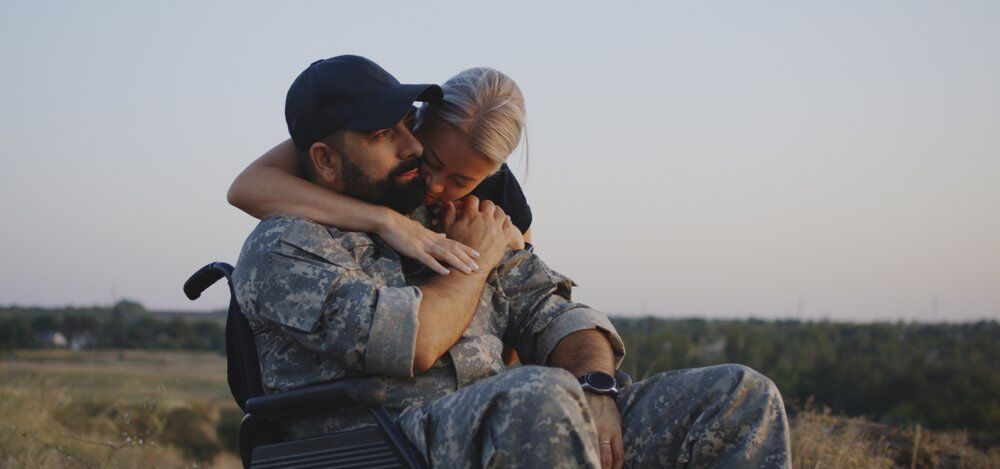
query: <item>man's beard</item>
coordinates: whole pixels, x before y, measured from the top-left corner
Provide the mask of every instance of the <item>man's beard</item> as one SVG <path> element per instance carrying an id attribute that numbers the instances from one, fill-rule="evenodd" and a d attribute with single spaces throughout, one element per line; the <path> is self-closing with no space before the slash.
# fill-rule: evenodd
<path id="1" fill-rule="evenodd" d="M 403 214 L 408 214 L 420 206 L 426 191 L 426 185 L 422 178 L 418 176 L 405 183 L 396 182 L 397 177 L 407 172 L 420 167 L 421 163 L 420 158 L 411 158 L 401 163 L 384 178 L 380 180 L 374 180 L 366 175 L 359 166 L 354 164 L 351 158 L 343 158 L 341 171 L 347 195 L 368 202 L 389 207 Z"/>

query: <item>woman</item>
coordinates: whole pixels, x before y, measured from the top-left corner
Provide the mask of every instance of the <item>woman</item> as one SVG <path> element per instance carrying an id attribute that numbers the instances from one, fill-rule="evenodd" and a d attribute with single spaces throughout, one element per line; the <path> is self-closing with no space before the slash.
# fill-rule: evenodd
<path id="1" fill-rule="evenodd" d="M 526 116 L 523 96 L 513 80 L 499 71 L 489 68 L 472 68 L 459 73 L 442 85 L 444 96 L 442 102 L 424 105 L 416 111 L 414 133 L 423 144 L 425 157 L 421 171 L 428 187 L 425 205 L 447 205 L 471 193 L 479 198 L 492 201 L 505 211 L 517 230 L 508 230 L 511 248 L 522 248 L 531 238 L 531 212 L 519 185 L 505 162 L 520 140 Z M 228 202 L 253 216 L 261 219 L 281 213 L 289 213 L 342 229 L 376 233 L 400 254 L 420 261 L 440 274 L 449 274 L 439 260 L 467 273 L 475 268 L 474 250 L 450 240 L 391 209 L 371 204 L 325 189 L 300 177 L 303 173 L 290 140 L 286 140 L 257 159 L 237 177 L 228 192 Z"/>
<path id="2" fill-rule="evenodd" d="M 417 111 L 414 133 L 424 146 L 424 160 L 421 171 L 428 187 L 424 205 L 442 205 L 450 209 L 455 201 L 471 193 L 480 199 L 491 200 L 507 213 L 509 221 L 505 225 L 509 245 L 516 250 L 531 242 L 531 212 L 520 186 L 505 162 L 520 141 L 526 116 L 523 96 L 513 80 L 499 71 L 488 68 L 473 68 L 459 73 L 442 85 L 444 96 L 442 102 L 424 105 Z M 292 141 L 286 140 L 256 160 L 238 176 L 227 195 L 229 203 L 260 219 L 281 213 L 290 213 L 341 229 L 376 233 L 400 254 L 420 261 L 442 275 L 450 272 L 438 261 L 443 261 L 467 274 L 477 267 L 473 259 L 475 252 L 463 244 L 450 240 L 391 209 L 363 202 L 318 186 L 299 176 L 303 174 Z M 503 359 L 508 365 L 518 362 L 516 351 L 504 349 Z"/>

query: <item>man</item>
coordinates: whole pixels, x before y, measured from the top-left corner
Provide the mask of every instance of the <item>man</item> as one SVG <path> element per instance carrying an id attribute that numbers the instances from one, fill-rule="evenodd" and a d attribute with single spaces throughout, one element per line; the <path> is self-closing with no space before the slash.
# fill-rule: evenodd
<path id="1" fill-rule="evenodd" d="M 387 387 L 387 408 L 431 466 L 615 467 L 696 466 L 788 466 L 788 428 L 780 396 L 771 381 L 748 368 L 732 365 L 662 373 L 619 391 L 612 375 L 625 354 L 621 339 L 604 314 L 570 300 L 571 281 L 550 269 L 529 250 L 507 248 L 502 209 L 469 197 L 459 214 L 452 208 L 445 214 L 443 226 L 448 237 L 478 250 L 479 271 L 424 278 L 405 274 L 400 257 L 379 239 L 364 233 L 345 232 L 288 215 L 263 220 L 245 242 L 234 276 L 237 297 L 256 335 L 265 389 L 270 393 L 350 377 L 374 377 Z M 419 205 L 424 191 L 417 169 L 423 149 L 402 120 L 414 101 L 440 99 L 440 89 L 433 85 L 403 85 L 371 61 L 355 56 L 342 56 L 314 63 L 293 82 L 286 103 L 286 120 L 312 180 L 324 187 L 407 213 Z M 369 425 L 364 413 L 348 411 L 285 422 L 285 431 L 292 437 Z M 515 347 L 526 366 L 504 371 L 501 354 L 504 345 Z"/>

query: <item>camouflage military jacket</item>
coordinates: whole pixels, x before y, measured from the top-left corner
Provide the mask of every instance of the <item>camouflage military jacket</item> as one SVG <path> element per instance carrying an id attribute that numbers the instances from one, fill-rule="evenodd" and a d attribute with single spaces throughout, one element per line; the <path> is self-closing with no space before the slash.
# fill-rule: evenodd
<path id="1" fill-rule="evenodd" d="M 473 320 L 459 341 L 432 368 L 416 376 L 412 371 L 421 295 L 416 279 L 404 275 L 400 256 L 376 236 L 358 232 L 347 232 L 292 216 L 279 216 L 262 221 L 244 243 L 233 277 L 237 299 L 254 332 L 260 358 L 263 387 L 269 393 L 352 377 L 375 377 L 387 388 L 387 408 L 395 414 L 412 405 L 421 405 L 504 369 L 501 356 L 504 343 L 516 349 L 523 363 L 544 364 L 560 339 L 576 331 L 596 328 L 606 333 L 619 362 L 625 353 L 621 338 L 604 314 L 569 299 L 572 281 L 552 270 L 529 250 L 508 251 L 500 265 L 489 275 Z"/>

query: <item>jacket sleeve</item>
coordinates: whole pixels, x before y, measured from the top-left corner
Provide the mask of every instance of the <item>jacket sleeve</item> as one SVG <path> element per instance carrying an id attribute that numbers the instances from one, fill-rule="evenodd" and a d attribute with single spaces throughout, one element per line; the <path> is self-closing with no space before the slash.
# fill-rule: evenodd
<path id="1" fill-rule="evenodd" d="M 325 228 L 307 221 L 293 218 L 278 230 L 281 234 L 248 257 L 245 247 L 239 263 L 257 264 L 249 290 L 253 299 L 244 310 L 253 324 L 289 338 L 313 352 L 329 355 L 330 359 L 339 361 L 347 368 L 374 374 L 401 377 L 411 377 L 421 293 L 418 288 L 389 286 L 361 270 L 352 247 L 335 238 Z"/>
<path id="2" fill-rule="evenodd" d="M 571 300 L 572 280 L 552 270 L 529 250 L 509 251 L 496 272 L 496 279 L 508 301 L 509 309 L 509 320 L 505 334 L 504 341 L 516 348 L 523 362 L 546 365 L 550 355 L 560 340 L 568 335 L 581 330 L 597 329 L 605 334 L 614 353 L 616 366 L 620 365 L 625 355 L 624 345 L 618 333 L 605 314 L 584 305 Z"/>

